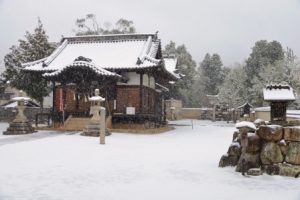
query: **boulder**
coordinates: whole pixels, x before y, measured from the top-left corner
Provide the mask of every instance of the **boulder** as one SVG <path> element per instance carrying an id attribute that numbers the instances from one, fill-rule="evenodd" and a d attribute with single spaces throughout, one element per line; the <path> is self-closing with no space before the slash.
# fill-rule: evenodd
<path id="1" fill-rule="evenodd" d="M 261 148 L 261 140 L 259 136 L 258 136 L 254 133 L 248 133 L 248 144 L 246 148 L 246 152 L 249 153 L 258 152 Z"/>
<path id="2" fill-rule="evenodd" d="M 285 158 L 287 151 L 287 145 L 289 142 L 288 143 L 283 139 L 278 142 L 277 143 L 279 146 L 282 154 Z"/>
<path id="3" fill-rule="evenodd" d="M 257 128 L 258 128 L 262 125 L 266 125 L 266 122 L 264 120 L 260 119 L 256 119 L 253 123 L 254 123 Z"/>
<path id="4" fill-rule="evenodd" d="M 279 170 L 280 172 L 279 165 L 280 164 L 275 164 L 271 165 L 265 165 L 263 166 L 263 170 L 269 175 L 279 175 Z"/>
<path id="5" fill-rule="evenodd" d="M 260 168 L 250 168 L 247 172 L 247 174 L 253 176 L 257 176 L 262 175 L 262 172 Z"/>
<path id="6" fill-rule="evenodd" d="M 240 159 L 236 156 L 231 156 L 227 154 L 226 154 L 222 156 L 219 162 L 219 167 L 234 166 L 236 166 L 238 162 L 238 159 Z"/>
<path id="7" fill-rule="evenodd" d="M 279 169 L 279 175 L 284 176 L 299 177 L 300 170 L 300 166 L 292 165 L 285 163 L 280 163 L 279 165 L 278 163 Z"/>
<path id="8" fill-rule="evenodd" d="M 242 164 L 243 162 L 242 163 L 243 158 L 245 161 L 245 165 L 247 166 L 244 166 L 244 170 L 247 172 L 250 168 L 259 168 L 260 166 L 260 164 L 259 153 L 245 153 L 241 155 L 237 164 L 236 169 L 237 172 L 241 172 L 242 168 L 243 168 Z"/>
<path id="9" fill-rule="evenodd" d="M 287 150 L 286 154 L 285 161 L 291 164 L 300 165 L 300 142 L 289 142 L 288 147 L 287 145 Z"/>
<path id="10" fill-rule="evenodd" d="M 293 141 L 300 142 L 300 128 L 294 127 L 285 127 L 284 130 L 284 140 L 289 141 Z"/>
<path id="11" fill-rule="evenodd" d="M 236 131 L 233 133 L 233 137 L 232 142 L 236 142 L 239 135 L 239 133 L 240 132 Z"/>
<path id="12" fill-rule="evenodd" d="M 241 147 L 239 143 L 237 142 L 232 142 L 230 146 L 227 153 L 229 156 L 233 156 L 240 157 L 241 151 Z"/>
<path id="13" fill-rule="evenodd" d="M 260 155 L 260 157 L 262 164 L 266 165 L 270 165 L 271 164 L 283 162 L 284 158 L 281 152 L 279 145 L 273 142 L 268 142 L 263 144 L 262 149 Z"/>
<path id="14" fill-rule="evenodd" d="M 270 141 L 275 142 L 280 141 L 283 137 L 283 130 L 282 126 L 276 125 L 263 125 L 258 128 L 257 133 L 259 137 L 267 141 Z"/>

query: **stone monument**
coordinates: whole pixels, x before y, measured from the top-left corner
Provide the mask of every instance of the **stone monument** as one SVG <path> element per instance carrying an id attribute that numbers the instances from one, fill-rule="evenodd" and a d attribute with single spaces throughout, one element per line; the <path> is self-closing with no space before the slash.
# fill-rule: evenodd
<path id="1" fill-rule="evenodd" d="M 92 118 L 90 120 L 88 124 L 81 135 L 88 136 L 92 136 L 99 137 L 100 133 L 101 128 L 102 130 L 101 121 L 101 117 L 99 113 L 101 110 L 101 113 L 105 112 L 105 108 L 101 107 L 101 102 L 105 102 L 105 98 L 101 97 L 99 94 L 99 89 L 96 89 L 95 92 L 95 96 L 94 96 L 88 99 L 91 103 L 90 113 L 92 114 Z M 105 131 L 105 135 L 107 136 L 111 134 L 109 132 L 105 127 L 105 114 L 104 116 L 104 121 L 103 126 Z M 104 108 L 104 112 L 103 110 Z"/>
<path id="2" fill-rule="evenodd" d="M 9 126 L 6 131 L 3 132 L 4 135 L 12 135 L 29 134 L 34 132 L 34 128 L 31 125 L 27 118 L 24 114 L 24 111 L 26 107 L 25 105 L 25 101 L 27 101 L 31 99 L 27 97 L 23 97 L 22 92 L 21 90 L 20 93 L 19 97 L 15 97 L 11 100 L 13 100 L 17 101 L 17 104 L 18 112 L 15 118 L 9 125 Z"/>

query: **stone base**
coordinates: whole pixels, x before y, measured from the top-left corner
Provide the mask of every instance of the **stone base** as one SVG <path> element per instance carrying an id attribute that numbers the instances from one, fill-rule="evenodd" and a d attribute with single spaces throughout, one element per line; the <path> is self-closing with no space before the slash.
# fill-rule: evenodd
<path id="1" fill-rule="evenodd" d="M 29 122 L 11 122 L 9 125 L 9 126 L 6 131 L 3 132 L 3 135 L 14 135 L 29 134 L 35 132 L 34 128 L 33 128 Z"/>
<path id="2" fill-rule="evenodd" d="M 99 124 L 88 124 L 81 134 L 81 135 L 86 136 L 90 136 L 99 137 L 100 135 L 100 129 L 101 125 Z M 105 134 L 107 136 L 111 135 L 111 133 L 107 130 L 109 129 L 106 129 Z"/>
<path id="3" fill-rule="evenodd" d="M 250 168 L 247 172 L 248 175 L 254 176 L 258 176 L 262 175 L 262 172 L 260 168 Z"/>
<path id="4" fill-rule="evenodd" d="M 236 166 L 238 162 L 239 158 L 240 157 L 234 156 L 233 156 L 226 154 L 227 155 L 223 155 L 220 160 L 219 163 L 219 167 L 234 166 Z"/>

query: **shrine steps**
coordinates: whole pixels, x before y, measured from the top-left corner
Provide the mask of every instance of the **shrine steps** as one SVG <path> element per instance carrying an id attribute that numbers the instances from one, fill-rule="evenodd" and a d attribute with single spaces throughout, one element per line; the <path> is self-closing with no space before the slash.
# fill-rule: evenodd
<path id="1" fill-rule="evenodd" d="M 83 130 L 88 124 L 90 120 L 90 118 L 86 117 L 77 117 L 69 116 L 67 120 L 66 119 L 64 126 L 60 129 L 67 131 L 83 131 Z"/>

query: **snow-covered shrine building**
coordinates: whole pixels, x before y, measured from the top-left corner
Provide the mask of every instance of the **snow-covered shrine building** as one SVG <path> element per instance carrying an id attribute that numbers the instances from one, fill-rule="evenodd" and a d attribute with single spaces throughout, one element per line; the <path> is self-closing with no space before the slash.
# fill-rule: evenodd
<path id="1" fill-rule="evenodd" d="M 43 77 L 52 82 L 53 86 L 53 111 L 56 121 L 62 121 L 63 112 L 66 119 L 69 115 L 85 117 L 89 116 L 90 110 L 90 103 L 88 99 L 93 93 L 96 88 L 100 88 L 100 95 L 106 99 L 104 105 L 109 116 L 112 116 L 112 123 L 133 123 L 143 123 L 146 121 L 161 123 L 165 122 L 164 99 L 164 93 L 168 91 L 168 85 L 179 78 L 178 74 L 174 73 L 176 62 L 176 58 L 163 58 L 161 48 L 161 41 L 156 34 L 118 34 L 114 35 L 85 36 L 65 37 L 61 40 L 60 46 L 48 57 L 32 62 L 23 64 L 24 70 L 33 73 L 43 73 Z"/>
<path id="2" fill-rule="evenodd" d="M 286 121 L 286 115 L 288 103 L 296 100 L 293 90 L 293 88 L 286 84 L 272 84 L 265 86 L 267 87 L 263 89 L 264 100 L 271 103 L 270 104 L 271 109 L 270 114 L 270 118 L 272 123 L 280 124 L 284 124 Z"/>

